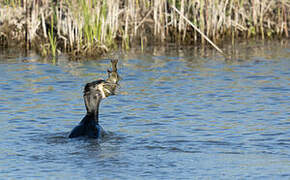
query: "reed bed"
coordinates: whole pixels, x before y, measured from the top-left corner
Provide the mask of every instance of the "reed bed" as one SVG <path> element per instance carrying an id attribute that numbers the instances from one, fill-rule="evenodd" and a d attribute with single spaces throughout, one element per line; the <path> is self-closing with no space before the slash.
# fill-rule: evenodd
<path id="1" fill-rule="evenodd" d="M 138 45 L 142 47 L 156 43 L 165 43 L 170 42 L 186 44 L 205 44 L 208 42 L 207 38 L 218 44 L 224 40 L 229 38 L 233 41 L 239 38 L 245 39 L 254 37 L 267 38 L 280 37 L 278 38 L 289 37 L 290 17 L 290 2 L 287 0 L 167 0 L 75 0 L 4 0 L 0 2 L 0 46 L 5 47 L 9 47 L 15 45 L 20 45 L 28 49 L 34 49 L 44 56 L 49 55 L 56 56 L 60 53 L 67 53 L 74 57 L 100 55 L 119 47 L 126 49 Z"/>

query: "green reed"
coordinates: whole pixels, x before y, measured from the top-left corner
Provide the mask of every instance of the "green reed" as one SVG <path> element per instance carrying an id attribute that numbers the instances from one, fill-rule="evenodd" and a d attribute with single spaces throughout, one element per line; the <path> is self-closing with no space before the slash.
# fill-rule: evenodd
<path id="1" fill-rule="evenodd" d="M 51 24 L 50 24 L 51 26 L 50 31 L 48 33 L 49 41 L 51 50 L 51 54 L 54 59 L 56 57 L 57 41 L 56 37 L 54 35 L 54 16 L 52 15 L 50 19 L 51 19 Z"/>

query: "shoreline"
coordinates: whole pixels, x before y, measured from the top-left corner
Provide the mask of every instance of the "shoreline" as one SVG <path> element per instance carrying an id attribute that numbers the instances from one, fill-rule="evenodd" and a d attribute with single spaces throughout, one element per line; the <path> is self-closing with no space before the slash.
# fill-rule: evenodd
<path id="1" fill-rule="evenodd" d="M 224 40 L 233 42 L 243 39 L 245 40 L 253 38 L 266 39 L 280 39 L 289 38 L 290 28 L 290 3 L 280 0 L 274 2 L 269 0 L 261 2 L 257 0 L 252 1 L 248 0 L 241 1 L 235 0 L 229 1 L 225 0 L 217 1 L 212 1 L 205 3 L 201 0 L 194 1 L 195 3 L 182 1 L 170 1 L 170 2 L 159 0 L 153 2 L 141 1 L 116 1 L 106 0 L 102 1 L 90 0 L 82 0 L 72 3 L 62 1 L 57 3 L 53 3 L 47 0 L 29 0 L 25 1 L 21 0 L 12 0 L 8 3 L 0 2 L 0 48 L 7 48 L 16 46 L 29 50 L 34 50 L 42 56 L 49 56 L 56 57 L 58 54 L 65 53 L 72 57 L 90 57 L 101 56 L 119 48 L 126 50 L 139 45 L 142 49 L 148 46 L 156 44 L 176 43 L 186 45 L 192 45 L 209 44 L 205 37 L 213 41 L 217 46 L 222 45 Z"/>

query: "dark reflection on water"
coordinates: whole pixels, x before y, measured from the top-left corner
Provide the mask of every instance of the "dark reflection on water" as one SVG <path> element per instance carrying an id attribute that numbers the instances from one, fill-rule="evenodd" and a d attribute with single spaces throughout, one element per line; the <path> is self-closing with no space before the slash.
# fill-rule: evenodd
<path id="1" fill-rule="evenodd" d="M 138 49 L 120 56 L 121 87 L 117 96 L 113 96 L 103 101 L 101 107 L 101 123 L 108 134 L 105 138 L 100 140 L 79 138 L 67 139 L 69 131 L 78 123 L 85 113 L 82 96 L 82 89 L 85 83 L 106 76 L 106 70 L 109 63 L 106 59 L 85 61 L 70 61 L 65 57 L 60 57 L 57 62 L 43 59 L 34 54 L 25 55 L 16 53 L 13 49 L 0 53 L 0 179 L 32 178 L 59 179 L 66 177 L 70 179 L 178 179 L 188 179 L 197 178 L 214 179 L 219 176 L 228 179 L 254 179 L 258 178 L 277 179 L 289 179 L 290 150 L 290 104 L 289 67 L 290 60 L 288 40 L 282 43 L 273 42 L 242 42 L 234 47 L 226 44 L 224 48 L 229 52 L 235 47 L 235 59 L 224 61 L 223 57 L 209 49 L 170 46 L 148 48 L 143 53 Z"/>

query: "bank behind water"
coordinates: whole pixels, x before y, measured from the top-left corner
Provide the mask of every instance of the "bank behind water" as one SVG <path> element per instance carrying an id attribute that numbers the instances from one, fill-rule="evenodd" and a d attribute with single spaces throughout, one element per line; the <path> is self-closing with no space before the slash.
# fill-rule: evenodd
<path id="1" fill-rule="evenodd" d="M 186 44 L 205 44 L 207 41 L 202 37 L 206 36 L 219 46 L 225 38 L 233 40 L 240 38 L 246 39 L 254 37 L 267 38 L 271 38 L 275 37 L 282 38 L 289 37 L 290 18 L 290 2 L 285 0 L 218 0 L 209 1 L 197 0 L 172 0 L 168 1 L 162 0 L 149 1 L 121 0 L 104 0 L 100 1 L 94 0 L 63 1 L 35 0 L 7 0 L 0 3 L 0 47 L 5 48 L 17 45 L 29 49 L 34 49 L 40 54 L 44 56 L 50 55 L 55 56 L 59 53 L 65 52 L 75 57 L 80 56 L 93 56 L 100 55 L 120 46 L 125 49 L 128 49 L 134 45 L 138 45 L 142 47 L 156 43 L 163 43 L 170 42 Z"/>

